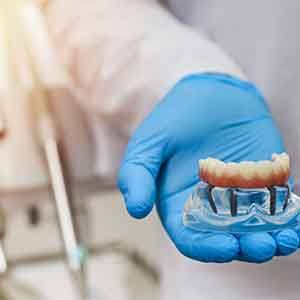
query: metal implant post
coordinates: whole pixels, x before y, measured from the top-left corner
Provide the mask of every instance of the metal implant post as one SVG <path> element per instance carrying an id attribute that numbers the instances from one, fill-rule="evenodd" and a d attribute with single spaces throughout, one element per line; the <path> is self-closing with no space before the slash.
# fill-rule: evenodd
<path id="1" fill-rule="evenodd" d="M 233 189 L 231 189 L 230 192 L 230 208 L 231 216 L 236 216 L 237 214 L 237 195 L 235 194 Z M 215 186 L 209 185 L 208 188 L 208 198 L 210 206 L 213 212 L 217 214 L 218 213 L 217 208 L 212 195 L 212 191 L 214 187 Z"/>
<path id="2" fill-rule="evenodd" d="M 217 214 L 218 213 L 217 208 L 215 204 L 214 200 L 212 196 L 212 191 L 214 187 L 215 186 L 209 185 L 208 186 L 208 197 L 209 203 L 213 212 Z"/>
<path id="3" fill-rule="evenodd" d="M 276 191 L 275 187 L 268 187 L 268 189 L 270 193 L 270 213 L 271 215 L 275 215 L 276 209 Z"/>
<path id="4" fill-rule="evenodd" d="M 230 206 L 231 216 L 236 216 L 237 214 L 237 196 L 232 188 L 230 191 Z"/>
<path id="5" fill-rule="evenodd" d="M 288 183 L 285 187 L 287 188 L 287 193 L 283 207 L 283 210 L 285 210 L 288 204 L 289 199 L 291 195 L 290 185 L 289 187 Z"/>

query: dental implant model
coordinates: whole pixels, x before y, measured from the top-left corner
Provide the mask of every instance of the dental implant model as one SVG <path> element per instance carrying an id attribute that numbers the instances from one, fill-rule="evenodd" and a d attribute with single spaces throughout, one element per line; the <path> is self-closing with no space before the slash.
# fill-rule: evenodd
<path id="1" fill-rule="evenodd" d="M 284 227 L 296 227 L 300 222 L 300 198 L 291 192 L 288 182 L 290 174 L 290 163 L 289 156 L 285 153 L 280 154 L 273 154 L 272 160 L 255 162 L 245 161 L 238 163 L 225 163 L 217 159 L 209 158 L 199 161 L 200 172 L 199 175 L 201 180 L 196 189 L 186 203 L 184 210 L 183 221 L 186 226 L 195 230 L 206 231 L 225 231 L 237 233 L 256 231 L 273 231 L 281 229 Z"/>

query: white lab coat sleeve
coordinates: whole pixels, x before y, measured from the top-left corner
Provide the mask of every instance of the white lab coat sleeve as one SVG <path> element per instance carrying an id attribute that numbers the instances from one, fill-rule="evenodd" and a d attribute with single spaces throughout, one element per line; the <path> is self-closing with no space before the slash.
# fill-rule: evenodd
<path id="1" fill-rule="evenodd" d="M 212 72 L 221 72 L 243 77 L 242 71 L 219 47 L 202 34 L 194 31 L 181 23 L 155 0 L 51 0 L 47 12 L 50 28 L 61 56 L 72 75 L 74 83 L 73 93 L 89 115 L 97 147 L 98 157 L 96 167 L 98 174 L 114 175 L 116 171 L 125 145 L 128 138 L 144 117 L 172 86 L 181 78 L 191 73 Z"/>

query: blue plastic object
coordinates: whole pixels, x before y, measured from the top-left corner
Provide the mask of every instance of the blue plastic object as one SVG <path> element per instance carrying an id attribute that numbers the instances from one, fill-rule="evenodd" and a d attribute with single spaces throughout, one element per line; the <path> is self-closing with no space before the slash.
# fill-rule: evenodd
<path id="1" fill-rule="evenodd" d="M 195 230 L 215 232 L 229 232 L 234 233 L 257 232 L 269 232 L 281 230 L 287 228 L 294 228 L 298 226 L 300 221 L 300 198 L 295 194 L 290 192 L 289 186 L 276 186 L 271 188 L 249 189 L 212 187 L 201 181 L 186 203 L 184 208 L 183 221 L 185 225 Z"/>

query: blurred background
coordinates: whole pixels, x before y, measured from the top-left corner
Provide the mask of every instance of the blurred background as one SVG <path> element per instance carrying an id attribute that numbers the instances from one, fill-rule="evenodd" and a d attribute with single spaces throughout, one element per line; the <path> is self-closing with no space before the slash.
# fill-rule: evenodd
<path id="1" fill-rule="evenodd" d="M 96 299 L 158 299 L 159 279 L 159 263 L 158 259 L 160 252 L 160 236 L 157 218 L 153 215 L 143 222 L 129 218 L 123 206 L 120 194 L 113 190 L 104 190 L 88 196 L 85 200 L 85 214 L 82 218 L 87 218 L 88 228 L 88 242 L 91 252 L 87 261 L 87 270 L 88 284 Z M 9 260 L 12 264 L 11 276 L 13 280 L 32 288 L 44 299 L 58 300 L 63 299 L 78 299 L 78 290 L 69 272 L 59 235 L 55 211 L 50 199 L 39 208 L 40 216 L 40 222 L 36 225 L 32 225 L 27 211 L 22 210 L 15 212 L 13 217 L 9 219 L 6 242 L 6 248 Z"/>
<path id="2" fill-rule="evenodd" d="M 120 195 L 115 186 L 117 167 L 128 137 L 123 133 L 123 142 L 114 146 L 109 143 L 110 138 L 117 133 L 111 130 L 90 121 L 96 116 L 88 118 L 82 102 L 91 100 L 87 92 L 84 97 L 75 76 L 60 59 L 63 52 L 55 41 L 55 27 L 51 32 L 45 6 L 47 1 L 15 0 L 0 0 L 0 7 L 0 213 L 0 300 L 47 299 L 51 300 L 130 299 L 158 299 L 160 276 L 159 263 L 161 233 L 155 212 L 143 222 L 134 220 L 128 216 Z M 53 1 L 59 12 L 64 11 Z"/>

